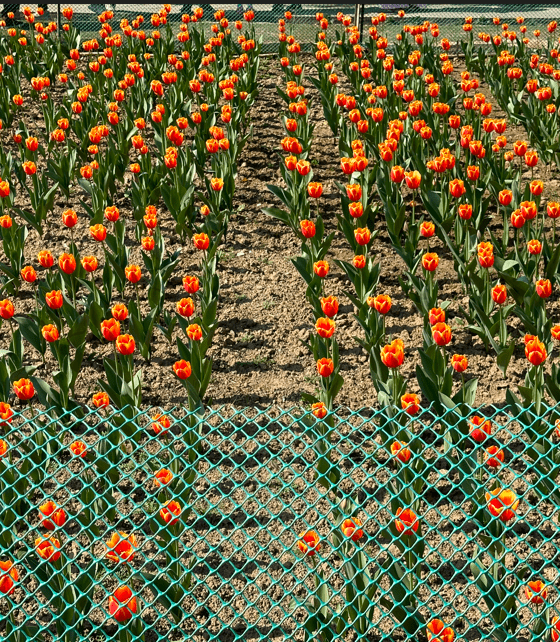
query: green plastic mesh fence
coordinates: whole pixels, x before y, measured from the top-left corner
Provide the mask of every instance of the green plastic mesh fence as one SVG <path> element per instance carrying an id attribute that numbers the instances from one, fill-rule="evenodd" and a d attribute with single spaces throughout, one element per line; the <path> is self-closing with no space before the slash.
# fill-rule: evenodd
<path id="1" fill-rule="evenodd" d="M 559 640 L 558 518 L 560 457 L 555 426 L 560 410 L 551 408 L 537 417 L 530 409 L 517 417 L 497 408 L 467 412 L 464 406 L 435 415 L 430 411 L 392 416 L 372 411 L 337 413 L 320 419 L 302 411 L 215 410 L 202 417 L 177 412 L 88 410 L 80 420 L 30 409 L 3 421 L 0 460 L 0 633 L 8 640 L 440 640 Z"/>

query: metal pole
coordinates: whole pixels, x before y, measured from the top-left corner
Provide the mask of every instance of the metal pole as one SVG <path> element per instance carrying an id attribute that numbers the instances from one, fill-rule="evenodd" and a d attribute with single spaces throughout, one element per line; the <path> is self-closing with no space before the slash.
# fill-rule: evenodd
<path id="1" fill-rule="evenodd" d="M 360 13 L 360 9 L 361 5 L 360 4 L 356 4 L 355 7 L 355 18 L 354 22 L 356 26 L 359 26 Z"/>
<path id="2" fill-rule="evenodd" d="M 361 5 L 360 18 L 360 22 L 359 26 L 360 34 L 360 41 L 363 41 L 363 36 L 365 20 L 365 5 L 363 4 Z"/>

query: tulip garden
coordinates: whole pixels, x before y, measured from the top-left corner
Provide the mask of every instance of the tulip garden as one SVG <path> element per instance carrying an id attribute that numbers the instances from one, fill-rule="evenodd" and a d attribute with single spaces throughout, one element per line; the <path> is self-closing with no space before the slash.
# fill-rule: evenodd
<path id="1" fill-rule="evenodd" d="M 95 35 L 80 33 L 72 7 L 63 7 L 61 24 L 43 18 L 42 6 L 24 7 L 22 24 L 9 15 L 0 22 L 0 635 L 11 642 L 173 640 L 454 641 L 560 641 L 560 451 L 560 305 L 560 180 L 560 46 L 556 20 L 464 18 L 459 33 L 402 10 L 373 15 L 363 32 L 343 12 L 317 12 L 313 44 L 298 42 L 298 12 L 279 19 L 277 53 L 265 58 L 255 22 L 259 4 L 239 15 L 203 4 L 173 23 L 171 4 L 151 15 L 100 13 Z"/>

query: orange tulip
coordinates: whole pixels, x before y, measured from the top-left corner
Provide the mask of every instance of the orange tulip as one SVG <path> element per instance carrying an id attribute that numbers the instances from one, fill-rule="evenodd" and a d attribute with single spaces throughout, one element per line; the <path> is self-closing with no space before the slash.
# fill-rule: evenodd
<path id="1" fill-rule="evenodd" d="M 379 295 L 369 301 L 368 299 L 368 304 L 376 310 L 379 314 L 383 315 L 387 315 L 390 311 L 392 306 L 392 302 L 391 298 L 387 295 Z"/>
<path id="2" fill-rule="evenodd" d="M 351 519 L 345 519 L 341 527 L 342 532 L 345 537 L 352 539 L 353 542 L 357 542 L 364 536 L 364 532 L 361 528 L 363 523 L 357 518 L 353 518 Z"/>
<path id="3" fill-rule="evenodd" d="M 177 377 L 181 380 L 186 380 L 191 376 L 192 372 L 191 364 L 184 360 L 182 360 L 177 362 L 173 365 L 173 369 Z"/>
<path id="4" fill-rule="evenodd" d="M 537 215 L 537 207 L 535 201 L 525 201 L 520 204 L 520 209 L 522 214 L 526 220 L 533 220 Z"/>
<path id="5" fill-rule="evenodd" d="M 427 624 L 427 634 L 428 642 L 454 642 L 455 638 L 455 633 L 450 627 L 446 627 L 445 623 L 438 619 L 434 619 Z"/>
<path id="6" fill-rule="evenodd" d="M 307 220 L 300 221 L 301 234 L 307 239 L 315 237 L 316 231 L 315 224 L 311 221 Z"/>
<path id="7" fill-rule="evenodd" d="M 401 397 L 401 406 L 404 411 L 408 414 L 412 416 L 417 415 L 420 411 L 420 398 L 415 394 L 408 393 Z"/>
<path id="8" fill-rule="evenodd" d="M 182 298 L 177 304 L 177 310 L 178 314 L 186 318 L 189 318 L 193 316 L 195 311 L 195 304 L 191 298 Z"/>
<path id="9" fill-rule="evenodd" d="M 547 213 L 548 217 L 552 219 L 556 219 L 560 217 L 560 203 L 556 202 L 549 202 L 547 205 Z"/>
<path id="10" fill-rule="evenodd" d="M 409 189 L 413 190 L 417 190 L 421 183 L 421 176 L 419 172 L 415 170 L 416 171 L 410 171 L 405 173 L 405 180 L 407 185 Z"/>
<path id="11" fill-rule="evenodd" d="M 439 256 L 435 253 L 426 253 L 422 258 L 422 264 L 424 269 L 429 272 L 432 272 L 436 270 L 439 264 Z"/>
<path id="12" fill-rule="evenodd" d="M 513 150 L 516 155 L 522 157 L 520 156 L 524 156 L 527 151 L 527 143 L 522 141 L 516 141 L 513 146 Z"/>
<path id="13" fill-rule="evenodd" d="M 459 115 L 451 115 L 449 118 L 449 126 L 453 129 L 459 129 L 461 126 L 461 119 Z"/>
<path id="14" fill-rule="evenodd" d="M 203 251 L 207 250 L 210 244 L 210 240 L 207 234 L 203 233 L 199 234 L 195 234 L 193 237 L 193 243 L 196 249 Z"/>
<path id="15" fill-rule="evenodd" d="M 507 298 L 507 290 L 505 285 L 497 284 L 492 290 L 492 297 L 494 302 L 498 305 L 503 305 Z"/>
<path id="16" fill-rule="evenodd" d="M 92 398 L 92 403 L 94 407 L 99 408 L 109 407 L 110 403 L 110 399 L 107 393 L 100 392 L 94 394 Z"/>
<path id="17" fill-rule="evenodd" d="M 362 187 L 358 184 L 352 184 L 346 186 L 346 190 L 349 200 L 356 202 L 361 200 L 362 196 Z"/>
<path id="18" fill-rule="evenodd" d="M 542 279 L 536 282 L 536 291 L 539 297 L 543 299 L 546 299 L 550 297 L 552 293 L 552 286 L 551 281 L 546 279 Z"/>
<path id="19" fill-rule="evenodd" d="M 0 318 L 6 320 L 10 320 L 14 315 L 15 311 L 12 302 L 7 299 L 0 301 Z"/>
<path id="20" fill-rule="evenodd" d="M 120 214 L 119 209 L 115 206 L 109 206 L 105 208 L 105 218 L 109 221 L 114 223 L 115 222 L 119 220 Z"/>
<path id="21" fill-rule="evenodd" d="M 54 263 L 54 259 L 51 252 L 47 250 L 43 250 L 38 253 L 38 260 L 40 264 L 43 268 L 48 269 L 52 267 Z"/>
<path id="22" fill-rule="evenodd" d="M 23 163 L 22 167 L 26 175 L 29 176 L 36 174 L 37 169 L 35 163 L 31 161 L 27 161 Z"/>
<path id="23" fill-rule="evenodd" d="M 354 230 L 355 239 L 359 246 L 364 246 L 368 245 L 371 239 L 371 234 L 368 228 L 358 228 Z"/>
<path id="24" fill-rule="evenodd" d="M 19 579 L 19 575 L 17 570 L 11 561 L 8 560 L 4 562 L 0 561 L 0 593 L 7 595 L 11 595 L 15 589 L 15 584 Z"/>
<path id="25" fill-rule="evenodd" d="M 494 264 L 494 260 L 493 247 L 491 243 L 483 243 L 485 242 L 479 244 L 478 249 L 478 260 L 481 267 L 486 269 L 491 268 Z"/>
<path id="26" fill-rule="evenodd" d="M 395 441 L 391 446 L 391 454 L 405 464 L 409 462 L 412 456 L 411 451 L 407 447 L 407 443 Z"/>
<path id="27" fill-rule="evenodd" d="M 546 585 L 541 580 L 528 582 L 525 588 L 525 594 L 528 601 L 533 604 L 538 605 L 545 603 L 547 596 L 547 589 Z"/>
<path id="28" fill-rule="evenodd" d="M 339 307 L 338 300 L 333 296 L 321 299 L 321 306 L 323 313 L 327 317 L 331 318 L 335 317 L 338 313 Z"/>
<path id="29" fill-rule="evenodd" d="M 319 318 L 316 323 L 315 327 L 317 332 L 320 337 L 326 339 L 330 339 L 334 334 L 336 326 L 335 322 L 329 318 Z"/>
<path id="30" fill-rule="evenodd" d="M 10 423 L 14 414 L 10 404 L 4 402 L 0 402 L 0 427 L 6 428 L 7 426 L 6 422 Z"/>
<path id="31" fill-rule="evenodd" d="M 397 165 L 395 165 L 391 170 L 390 177 L 391 181 L 395 183 L 401 183 L 404 179 L 404 171 L 402 167 Z"/>
<path id="32" fill-rule="evenodd" d="M 537 337 L 530 335 L 526 335 L 525 340 L 525 351 L 526 357 L 533 366 L 540 366 L 547 360 L 548 354 L 545 346 Z"/>
<path id="33" fill-rule="evenodd" d="M 24 281 L 31 284 L 35 282 L 37 278 L 36 270 L 31 266 L 25 266 L 21 271 L 21 276 Z"/>
<path id="34" fill-rule="evenodd" d="M 515 229 L 519 229 L 523 227 L 526 223 L 526 219 L 522 214 L 521 210 L 515 210 L 511 216 L 511 224 Z"/>
<path id="35" fill-rule="evenodd" d="M 460 198 L 466 191 L 463 181 L 459 179 L 455 179 L 450 182 L 449 186 L 450 194 L 456 198 Z"/>
<path id="36" fill-rule="evenodd" d="M 318 419 L 324 419 L 328 413 L 328 411 L 324 403 L 323 402 L 319 402 L 317 403 L 312 405 L 312 414 Z"/>
<path id="37" fill-rule="evenodd" d="M 544 189 L 544 185 L 542 181 L 538 180 L 535 180 L 530 183 L 530 191 L 532 195 L 537 196 L 541 195 Z"/>
<path id="38" fill-rule="evenodd" d="M 18 398 L 22 401 L 28 401 L 32 399 L 35 393 L 35 390 L 32 382 L 28 379 L 23 378 L 13 383 L 14 392 Z"/>
<path id="39" fill-rule="evenodd" d="M 186 332 L 188 337 L 191 341 L 201 341 L 203 335 L 201 327 L 197 324 L 189 325 Z"/>
<path id="40" fill-rule="evenodd" d="M 167 469 L 162 469 L 156 473 L 154 478 L 154 482 L 156 486 L 166 486 L 171 483 L 173 477 L 173 473 Z"/>
<path id="41" fill-rule="evenodd" d="M 535 151 L 528 151 L 525 155 L 525 162 L 527 166 L 527 167 L 534 168 L 538 163 L 539 158 L 537 152 Z"/>
<path id="42" fill-rule="evenodd" d="M 445 323 L 446 317 L 445 311 L 440 308 L 432 308 L 429 313 L 429 320 L 430 326 L 434 326 L 440 323 Z"/>
<path id="43" fill-rule="evenodd" d="M 106 557 L 117 564 L 130 562 L 134 559 L 136 550 L 138 549 L 138 542 L 136 536 L 133 534 L 129 535 L 123 532 L 117 532 L 112 535 L 107 543 L 107 548 Z"/>
<path id="44" fill-rule="evenodd" d="M 321 183 L 315 182 L 311 182 L 308 186 L 308 193 L 311 198 L 315 198 L 316 199 L 320 198 L 323 192 L 323 187 Z"/>
<path id="45" fill-rule="evenodd" d="M 127 279 L 130 283 L 135 284 L 140 281 L 142 275 L 140 267 L 136 265 L 132 265 L 125 267 L 125 275 Z"/>
<path id="46" fill-rule="evenodd" d="M 133 354 L 136 346 L 134 338 L 130 335 L 126 334 L 125 335 L 121 335 L 116 338 L 116 349 L 118 353 L 124 356 L 128 356 Z"/>
<path id="47" fill-rule="evenodd" d="M 92 256 L 84 256 L 81 260 L 81 264 L 84 270 L 89 273 L 93 273 L 98 267 L 98 262 L 96 257 Z"/>
<path id="48" fill-rule="evenodd" d="M 43 327 L 41 331 L 43 338 L 49 343 L 53 343 L 59 340 L 59 332 L 56 326 L 52 324 L 50 324 Z"/>
<path id="49" fill-rule="evenodd" d="M 319 375 L 324 378 L 328 378 L 333 375 L 334 369 L 334 364 L 332 360 L 327 358 L 324 358 L 317 361 L 317 370 Z"/>
<path id="50" fill-rule="evenodd" d="M 486 493 L 486 500 L 489 511 L 495 517 L 499 518 L 501 522 L 506 522 L 510 521 L 516 517 L 516 511 L 519 507 L 520 501 L 514 493 L 508 489 L 504 490 L 499 488 L 489 493 Z"/>
<path id="51" fill-rule="evenodd" d="M 314 273 L 321 278 L 326 278 L 329 272 L 329 264 L 325 261 L 321 260 L 321 261 L 316 262 L 313 267 L 314 267 Z"/>
<path id="52" fill-rule="evenodd" d="M 115 619 L 118 623 L 123 624 L 129 621 L 138 611 L 137 599 L 133 594 L 131 589 L 126 586 L 121 586 L 116 590 L 112 596 L 109 596 L 108 605 L 109 603 L 109 612 Z"/>
<path id="53" fill-rule="evenodd" d="M 53 537 L 48 539 L 40 538 L 35 539 L 35 550 L 41 559 L 51 562 L 56 562 L 61 556 L 61 545 L 58 539 Z"/>
<path id="54" fill-rule="evenodd" d="M 395 526 L 399 534 L 410 536 L 418 531 L 419 527 L 419 521 L 417 515 L 410 509 L 399 508 L 396 515 Z"/>
<path id="55" fill-rule="evenodd" d="M 503 451 L 496 446 L 490 446 L 487 450 L 485 455 L 486 463 L 489 467 L 494 468 L 499 468 L 504 461 L 505 456 Z"/>
<path id="56" fill-rule="evenodd" d="M 366 257 L 362 255 L 356 255 L 353 259 L 353 264 L 356 269 L 364 269 L 366 265 Z"/>
<path id="57" fill-rule="evenodd" d="M 318 534 L 314 531 L 309 531 L 299 535 L 298 547 L 303 554 L 309 557 L 313 557 L 320 549 L 320 539 Z"/>
<path id="58" fill-rule="evenodd" d="M 452 338 L 452 334 L 451 329 L 447 324 L 443 323 L 438 323 L 432 327 L 432 334 L 434 341 L 438 346 L 443 347 L 447 346 L 451 342 Z"/>
<path id="59" fill-rule="evenodd" d="M 460 355 L 453 355 L 451 360 L 451 364 L 456 373 L 463 374 L 468 368 L 468 361 L 466 356 Z"/>
<path id="60" fill-rule="evenodd" d="M 66 521 L 66 514 L 63 508 L 58 508 L 53 501 L 49 500 L 44 504 L 39 507 L 39 517 L 41 521 L 41 525 L 48 530 L 54 530 L 63 527 Z"/>
<path id="61" fill-rule="evenodd" d="M 492 435 L 492 425 L 491 421 L 484 418 L 477 416 L 473 416 L 470 421 L 471 431 L 470 435 L 473 440 L 479 444 L 484 442 L 488 436 Z"/>
<path id="62" fill-rule="evenodd" d="M 29 151 L 34 152 L 38 149 L 39 143 L 37 138 L 35 137 L 28 137 L 25 142 L 26 142 L 26 146 Z"/>
<path id="63" fill-rule="evenodd" d="M 120 336 L 121 327 L 119 322 L 113 318 L 112 319 L 106 320 L 101 323 L 101 332 L 106 341 L 113 342 Z"/>
<path id="64" fill-rule="evenodd" d="M 474 181 L 478 180 L 480 176 L 480 167 L 476 166 L 470 166 L 468 167 L 467 168 L 467 176 L 469 180 Z"/>
<path id="65" fill-rule="evenodd" d="M 186 292 L 190 294 L 196 294 L 200 288 L 198 277 L 193 277 L 187 276 L 183 278 L 183 286 Z"/>
<path id="66" fill-rule="evenodd" d="M 381 359 L 385 366 L 391 369 L 399 368 L 404 363 L 404 343 L 399 339 L 395 339 L 390 345 L 386 345 L 381 351 Z"/>
<path id="67" fill-rule="evenodd" d="M 73 455 L 77 457 L 86 458 L 87 454 L 87 446 L 84 442 L 80 441 L 75 441 L 70 445 L 69 449 Z"/>
<path id="68" fill-rule="evenodd" d="M 435 232 L 435 226 L 432 222 L 426 221 L 424 222 L 423 222 L 421 226 L 420 233 L 423 238 L 431 238 L 434 236 Z"/>
<path id="69" fill-rule="evenodd" d="M 97 224 L 97 225 L 90 227 L 90 234 L 95 241 L 101 242 L 105 241 L 107 234 L 107 229 L 101 224 Z"/>
<path id="70" fill-rule="evenodd" d="M 59 258 L 59 267 L 65 274 L 69 275 L 73 273 L 76 269 L 76 261 L 75 257 L 71 254 L 67 253 L 63 253 Z"/>
<path id="71" fill-rule="evenodd" d="M 151 426 L 156 435 L 160 434 L 165 435 L 171 426 L 172 422 L 168 416 L 159 414 L 152 418 L 152 424 Z"/>
<path id="72" fill-rule="evenodd" d="M 181 516 L 182 510 L 180 504 L 176 501 L 171 500 L 167 502 L 160 510 L 160 517 L 168 526 L 172 526 L 179 522 L 179 518 Z"/>

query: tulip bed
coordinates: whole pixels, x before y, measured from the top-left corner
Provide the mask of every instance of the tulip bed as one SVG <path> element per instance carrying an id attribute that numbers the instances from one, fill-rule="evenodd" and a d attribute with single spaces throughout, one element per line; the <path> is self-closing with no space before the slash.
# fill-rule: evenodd
<path id="1" fill-rule="evenodd" d="M 560 418 L 560 370 L 554 359 L 560 330 L 556 322 L 560 247 L 557 243 L 560 81 L 555 21 L 543 36 L 518 18 L 515 29 L 496 18 L 490 34 L 466 17 L 461 42 L 452 44 L 434 23 L 409 25 L 404 12 L 397 13 L 398 36 L 389 40 L 385 13 L 373 17 L 364 41 L 349 16 L 318 14 L 314 56 L 302 54 L 296 18 L 288 12 L 279 22 L 279 55 L 264 65 L 251 9 L 235 24 L 219 9 L 209 30 L 201 7 L 172 30 L 166 4 L 158 14 L 117 22 L 111 10 L 101 13 L 98 37 L 83 40 L 67 7 L 61 32 L 26 8 L 27 29 L 0 25 L 0 355 L 0 632 L 9 640 L 295 639 L 300 640 L 559 640 L 557 520 Z M 246 297 L 231 295 L 231 282 L 247 293 L 262 292 L 262 279 L 279 298 L 258 304 L 267 339 L 240 341 L 255 350 L 252 379 L 235 377 L 247 364 L 223 368 L 223 351 L 232 349 L 225 309 L 239 316 Z M 296 408 L 239 411 L 213 403 L 212 395 L 233 403 L 262 379 L 271 400 L 296 402 Z M 482 401 L 496 401 L 497 377 L 503 378 L 501 405 L 475 410 Z M 298 346 L 278 365 L 269 355 L 280 357 L 295 333 Z M 343 408 L 350 398 L 373 409 L 353 413 Z M 147 411 L 146 397 L 162 407 Z"/>

